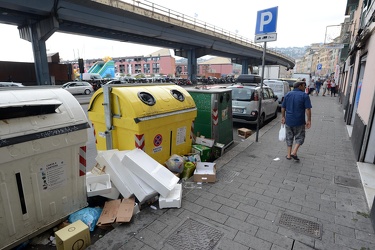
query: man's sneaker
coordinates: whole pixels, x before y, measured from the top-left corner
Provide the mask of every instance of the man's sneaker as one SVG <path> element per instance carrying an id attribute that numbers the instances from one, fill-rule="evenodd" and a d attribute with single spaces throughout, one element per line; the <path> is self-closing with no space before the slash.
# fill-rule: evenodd
<path id="1" fill-rule="evenodd" d="M 291 155 L 291 156 L 294 160 L 295 161 L 299 161 L 300 160 L 297 155 Z"/>

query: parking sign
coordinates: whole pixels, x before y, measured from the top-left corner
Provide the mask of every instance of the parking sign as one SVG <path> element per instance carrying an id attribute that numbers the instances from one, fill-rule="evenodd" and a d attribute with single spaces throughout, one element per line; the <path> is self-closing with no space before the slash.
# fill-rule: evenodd
<path id="1" fill-rule="evenodd" d="M 257 18 L 255 34 L 256 35 L 268 33 L 272 33 L 276 32 L 277 22 L 278 7 L 274 7 L 267 9 L 258 11 L 257 14 Z"/>

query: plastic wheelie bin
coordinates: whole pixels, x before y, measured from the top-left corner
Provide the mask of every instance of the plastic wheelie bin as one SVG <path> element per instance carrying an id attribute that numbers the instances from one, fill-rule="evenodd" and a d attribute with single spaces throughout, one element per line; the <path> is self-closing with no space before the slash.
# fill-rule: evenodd
<path id="1" fill-rule="evenodd" d="M 86 185 L 86 155 L 87 129 L 89 125 L 85 114 L 77 100 L 68 92 L 60 88 L 25 87 L 14 89 L 0 89 L 0 212 L 0 249 L 9 249 L 22 242 L 58 224 L 70 214 L 87 206 Z"/>
<path id="2" fill-rule="evenodd" d="M 187 89 L 189 93 L 195 101 L 197 108 L 197 117 L 194 124 L 194 131 L 195 135 L 200 136 L 202 135 L 208 138 L 214 139 L 216 143 L 224 144 L 226 147 L 233 143 L 233 132 L 232 109 L 232 100 L 231 96 L 232 92 L 231 89 L 221 88 L 213 88 L 209 89 Z"/>
<path id="3" fill-rule="evenodd" d="M 164 164 L 169 158 L 173 154 L 183 155 L 191 152 L 192 138 L 192 126 L 197 113 L 195 102 L 187 91 L 183 88 L 173 84 L 124 84 L 122 85 L 106 85 L 95 93 L 91 99 L 88 111 L 88 116 L 93 125 L 96 141 L 96 146 L 97 150 L 107 150 L 111 149 L 126 150 L 131 150 L 135 148 L 141 149 L 161 164 Z"/>

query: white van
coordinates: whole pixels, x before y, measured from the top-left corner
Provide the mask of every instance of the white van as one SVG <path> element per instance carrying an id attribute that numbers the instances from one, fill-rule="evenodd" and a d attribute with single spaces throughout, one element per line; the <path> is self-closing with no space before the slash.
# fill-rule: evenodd
<path id="1" fill-rule="evenodd" d="M 281 106 L 284 99 L 284 97 L 290 90 L 289 84 L 287 81 L 277 80 L 264 80 L 264 84 L 265 84 L 270 87 L 273 91 L 276 96 L 277 94 L 278 100 L 278 109 L 281 110 Z"/>

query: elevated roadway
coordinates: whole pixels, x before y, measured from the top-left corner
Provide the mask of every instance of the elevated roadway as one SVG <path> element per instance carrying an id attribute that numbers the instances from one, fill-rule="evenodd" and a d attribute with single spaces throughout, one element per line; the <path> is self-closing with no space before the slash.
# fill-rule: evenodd
<path id="1" fill-rule="evenodd" d="M 122 1 L 116 0 L 42 0 L 35 1 L 23 0 L 0 0 L 0 23 L 18 26 L 21 38 L 32 42 L 38 85 L 50 84 L 45 42 L 54 32 L 60 32 L 112 40 L 174 49 L 176 56 L 188 58 L 188 76 L 192 79 L 196 79 L 197 58 L 206 55 L 213 55 L 231 58 L 234 63 L 242 64 L 242 73 L 248 73 L 249 66 L 262 64 L 263 47 L 248 39 L 175 11 L 147 1 L 142 2 L 129 0 Z M 295 63 L 293 59 L 284 55 L 268 49 L 265 58 L 265 64 L 282 65 L 293 69 Z"/>

